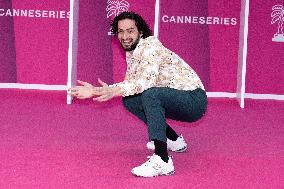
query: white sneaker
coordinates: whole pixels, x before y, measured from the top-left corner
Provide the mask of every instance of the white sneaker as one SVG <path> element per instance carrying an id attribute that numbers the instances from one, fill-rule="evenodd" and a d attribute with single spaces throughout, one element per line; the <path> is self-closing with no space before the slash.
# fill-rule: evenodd
<path id="1" fill-rule="evenodd" d="M 141 165 L 132 169 L 132 171 L 131 171 L 134 175 L 144 177 L 153 177 L 161 175 L 170 175 L 174 174 L 174 167 L 173 162 L 171 157 L 169 157 L 168 163 L 164 162 L 161 158 L 161 157 L 155 154 L 151 155 L 153 156 L 148 156 L 149 160 L 144 163 Z"/>
<path id="2" fill-rule="evenodd" d="M 169 139 L 167 139 L 167 149 L 174 152 L 183 152 L 187 150 L 187 144 L 184 139 L 182 135 L 180 135 L 176 141 L 173 141 Z M 149 150 L 154 150 L 155 148 L 154 141 L 151 141 L 146 144 L 148 145 L 146 145 Z"/>

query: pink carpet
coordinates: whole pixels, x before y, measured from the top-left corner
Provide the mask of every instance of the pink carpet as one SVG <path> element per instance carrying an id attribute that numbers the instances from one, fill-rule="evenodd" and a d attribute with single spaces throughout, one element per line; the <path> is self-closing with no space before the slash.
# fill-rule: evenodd
<path id="1" fill-rule="evenodd" d="M 125 110 L 118 99 L 104 104 L 94 103 L 90 100 L 82 101 L 76 101 L 71 105 L 66 105 L 65 92 L 54 92 L 27 90 L 0 90 L 1 108 L 0 122 L 0 189 L 68 189 L 122 188 L 195 188 L 224 189 L 228 188 L 257 189 L 279 189 L 284 187 L 284 103 L 280 101 L 246 100 L 246 109 L 240 109 L 236 100 L 226 99 L 210 99 L 207 114 L 202 120 L 192 124 L 170 121 L 170 123 L 178 133 L 182 133 L 189 143 L 189 150 L 185 153 L 180 154 L 172 153 L 176 172 L 173 176 L 166 176 L 148 179 L 135 177 L 131 174 L 130 170 L 146 160 L 146 156 L 152 153 L 145 148 L 147 140 L 146 127 L 137 119 Z"/>

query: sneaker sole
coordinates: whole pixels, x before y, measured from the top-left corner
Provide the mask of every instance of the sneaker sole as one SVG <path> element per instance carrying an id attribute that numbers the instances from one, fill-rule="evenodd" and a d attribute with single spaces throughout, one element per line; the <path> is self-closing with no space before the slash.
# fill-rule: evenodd
<path id="1" fill-rule="evenodd" d="M 184 152 L 187 150 L 187 146 L 184 147 L 184 148 L 177 150 L 170 150 L 169 148 L 170 151 L 179 153 Z"/>
<path id="2" fill-rule="evenodd" d="M 168 176 L 173 175 L 175 172 L 176 171 L 171 171 L 171 172 L 164 174 L 161 175 Z"/>
<path id="3" fill-rule="evenodd" d="M 174 174 L 175 172 L 176 171 L 172 171 L 170 172 L 161 174 L 153 176 L 145 176 L 136 174 L 132 172 L 131 172 L 134 176 L 139 177 L 149 178 L 161 176 L 170 176 Z"/>
<path id="4" fill-rule="evenodd" d="M 168 149 L 170 151 L 180 153 L 185 152 L 187 149 L 187 147 L 185 147 L 183 148 L 178 150 L 174 150 Z M 156 149 L 152 149 L 146 148 L 151 151 L 155 150 Z"/>

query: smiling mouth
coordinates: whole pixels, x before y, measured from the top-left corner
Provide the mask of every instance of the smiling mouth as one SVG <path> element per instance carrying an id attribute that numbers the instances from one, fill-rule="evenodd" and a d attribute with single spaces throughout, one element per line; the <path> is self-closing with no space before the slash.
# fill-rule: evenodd
<path id="1" fill-rule="evenodd" d="M 123 44 L 126 45 L 131 45 L 132 43 L 132 41 L 126 41 L 128 42 L 123 41 Z"/>
<path id="2" fill-rule="evenodd" d="M 124 42 L 123 44 L 128 45 L 132 44 L 129 42 Z"/>

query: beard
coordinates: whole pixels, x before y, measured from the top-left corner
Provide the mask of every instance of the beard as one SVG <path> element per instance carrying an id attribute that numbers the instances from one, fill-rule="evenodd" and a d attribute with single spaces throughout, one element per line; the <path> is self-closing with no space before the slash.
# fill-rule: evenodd
<path id="1" fill-rule="evenodd" d="M 126 51 L 133 51 L 136 47 L 140 40 L 140 36 L 138 36 L 138 38 L 133 42 L 132 43 L 130 46 L 126 47 L 124 46 L 122 42 L 120 42 L 121 47 Z"/>

